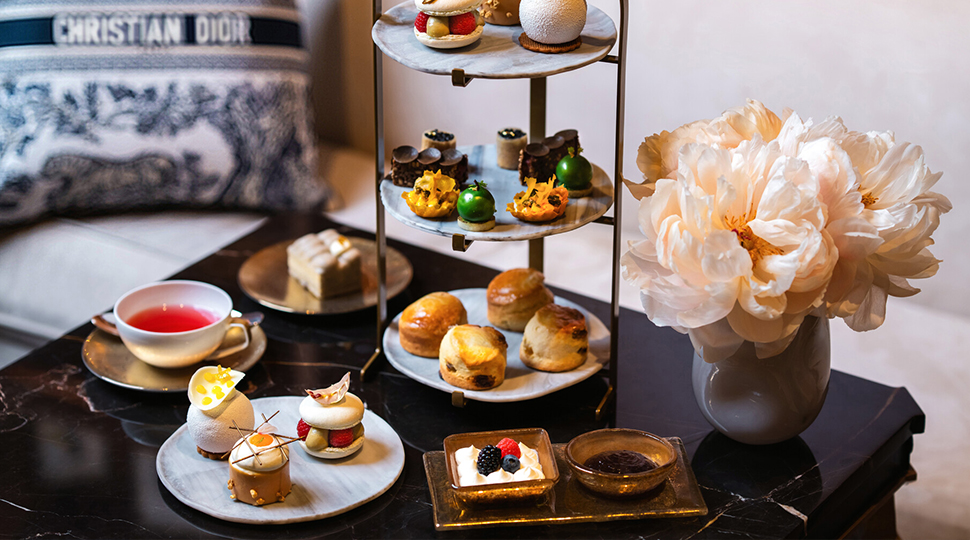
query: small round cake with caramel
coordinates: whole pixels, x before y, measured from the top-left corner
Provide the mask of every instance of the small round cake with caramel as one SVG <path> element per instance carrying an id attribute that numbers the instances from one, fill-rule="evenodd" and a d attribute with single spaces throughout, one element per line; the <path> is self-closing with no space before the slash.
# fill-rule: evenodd
<path id="1" fill-rule="evenodd" d="M 230 477 L 227 486 L 234 500 L 257 506 L 284 501 L 292 487 L 289 471 L 289 460 L 288 449 L 285 445 L 289 442 L 274 434 L 263 433 L 258 430 L 238 440 L 230 455 Z"/>

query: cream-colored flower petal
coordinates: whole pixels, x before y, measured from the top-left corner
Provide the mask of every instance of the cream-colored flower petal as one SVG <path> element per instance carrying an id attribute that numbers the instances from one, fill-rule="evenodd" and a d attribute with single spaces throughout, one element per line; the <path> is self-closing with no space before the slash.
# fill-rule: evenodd
<path id="1" fill-rule="evenodd" d="M 737 304 L 727 317 L 727 319 L 732 329 L 745 340 L 755 342 L 770 342 L 779 339 L 784 336 L 785 325 L 781 317 L 769 320 L 760 319 L 755 317 Z"/>
<path id="2" fill-rule="evenodd" d="M 710 363 L 718 362 L 733 355 L 744 342 L 744 339 L 733 330 L 725 317 L 711 324 L 689 329 L 688 334 L 696 351 L 701 358 Z"/>
<path id="3" fill-rule="evenodd" d="M 721 230 L 714 230 L 706 238 L 703 249 L 703 257 L 701 263 L 702 270 L 707 278 L 712 282 L 728 282 L 737 278 L 750 276 L 752 272 L 752 263 L 750 255 L 739 243 L 737 237 L 733 232 Z"/>
<path id="4" fill-rule="evenodd" d="M 765 142 L 776 138 L 782 126 L 782 122 L 776 114 L 771 111 L 760 102 L 753 99 L 748 99 L 746 105 L 729 109 L 722 114 L 724 121 L 738 133 L 742 139 L 749 140 L 759 135 Z"/>
<path id="5" fill-rule="evenodd" d="M 853 314 L 844 319 L 849 327 L 856 331 L 866 331 L 874 329 L 880 326 L 885 321 L 885 312 L 887 297 L 886 289 L 874 285 L 868 289 L 867 294 L 858 308 Z"/>

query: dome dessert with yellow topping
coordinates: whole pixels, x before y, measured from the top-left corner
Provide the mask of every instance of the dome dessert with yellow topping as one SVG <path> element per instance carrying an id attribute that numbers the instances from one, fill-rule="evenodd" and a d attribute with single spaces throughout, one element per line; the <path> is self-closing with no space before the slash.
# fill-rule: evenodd
<path id="1" fill-rule="evenodd" d="M 191 403 L 187 417 L 187 425 L 189 433 L 196 444 L 198 453 L 210 459 L 225 460 L 240 435 L 233 429 L 234 425 L 243 430 L 251 430 L 254 425 L 254 413 L 252 405 L 246 396 L 235 388 L 245 375 L 243 373 L 219 366 L 204 366 L 196 371 L 191 378 L 188 390 L 188 396 Z"/>

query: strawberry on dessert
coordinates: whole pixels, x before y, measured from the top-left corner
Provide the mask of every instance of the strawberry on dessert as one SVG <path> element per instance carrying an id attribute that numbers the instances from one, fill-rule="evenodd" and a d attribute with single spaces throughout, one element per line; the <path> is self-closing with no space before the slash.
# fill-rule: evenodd
<path id="1" fill-rule="evenodd" d="M 415 19 L 414 28 L 415 37 L 423 44 L 433 48 L 448 49 L 466 46 L 478 40 L 483 32 L 484 20 L 477 11 L 483 0 L 413 0 L 419 12 Z"/>
<path id="2" fill-rule="evenodd" d="M 364 414 L 363 402 L 355 395 L 348 392 L 350 381 L 349 371 L 338 383 L 324 389 L 306 391 L 308 395 L 300 404 L 300 420 L 297 425 L 297 435 L 301 439 L 300 445 L 308 454 L 325 459 L 334 459 L 348 456 L 356 452 L 362 447 L 364 440 L 364 428 L 361 422 Z"/>

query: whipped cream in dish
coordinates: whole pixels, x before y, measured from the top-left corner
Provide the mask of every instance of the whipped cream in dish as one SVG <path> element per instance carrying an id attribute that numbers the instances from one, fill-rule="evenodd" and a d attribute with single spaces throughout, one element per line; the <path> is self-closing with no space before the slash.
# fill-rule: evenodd
<path id="1" fill-rule="evenodd" d="M 493 484 L 541 479 L 545 479 L 539 459 L 537 451 L 520 442 L 518 444 L 521 454 L 519 459 L 520 467 L 514 474 L 500 468 L 486 476 L 479 474 L 477 463 L 480 450 L 474 446 L 470 446 L 459 449 L 455 453 L 458 477 L 460 487 L 489 484 Z"/>

